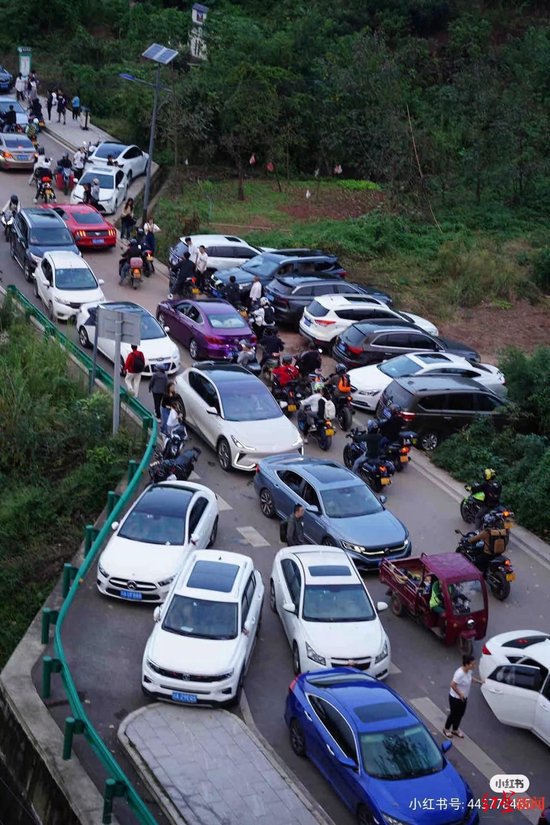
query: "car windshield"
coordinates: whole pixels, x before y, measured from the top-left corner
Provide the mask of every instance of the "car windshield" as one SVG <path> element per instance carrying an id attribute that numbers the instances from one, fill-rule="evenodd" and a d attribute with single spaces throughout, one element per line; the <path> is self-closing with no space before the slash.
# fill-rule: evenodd
<path id="1" fill-rule="evenodd" d="M 423 365 L 416 363 L 407 356 L 398 356 L 400 357 L 393 358 L 384 363 L 378 365 L 378 369 L 383 373 L 393 378 L 407 376 L 411 376 L 423 369 Z"/>
<path id="2" fill-rule="evenodd" d="M 144 312 L 142 315 L 141 324 L 141 340 L 149 340 L 159 338 L 165 338 L 166 334 L 154 317 L 149 314 Z"/>
<path id="3" fill-rule="evenodd" d="M 257 255 L 244 264 L 242 268 L 252 275 L 268 276 L 275 273 L 279 267 L 279 263 L 268 259 L 261 255 Z"/>
<path id="4" fill-rule="evenodd" d="M 383 510 L 382 505 L 370 490 L 363 484 L 355 484 L 351 486 L 320 490 L 320 493 L 326 515 L 331 518 L 348 518 L 374 514 Z"/>
<path id="5" fill-rule="evenodd" d="M 31 228 L 29 242 L 34 245 L 51 247 L 60 246 L 73 245 L 74 243 L 72 236 L 66 228 L 61 226 L 51 228 Z"/>
<path id="6" fill-rule="evenodd" d="M 437 773 L 442 770 L 444 764 L 442 755 L 434 741 L 421 724 L 416 724 L 404 728 L 371 733 L 360 733 L 361 750 L 365 771 L 372 777 L 387 780 L 402 780 Z"/>
<path id="7" fill-rule="evenodd" d="M 72 219 L 77 223 L 81 225 L 103 225 L 105 222 L 104 218 L 98 213 L 92 210 L 84 212 L 76 211 L 77 210 L 66 213 L 66 217 Z"/>
<path id="8" fill-rule="evenodd" d="M 241 329 L 247 326 L 247 325 L 242 316 L 237 313 L 221 313 L 211 314 L 209 313 L 207 317 L 212 327 L 218 329 Z"/>
<path id="9" fill-rule="evenodd" d="M 16 113 L 22 114 L 26 114 L 25 110 L 21 104 L 15 100 L 7 100 L 3 99 L 5 100 L 0 100 L 0 112 L 4 113 L 9 111 L 10 105 Z"/>
<path id="10" fill-rule="evenodd" d="M 80 178 L 79 184 L 82 185 L 85 183 L 93 184 L 94 179 L 98 179 L 100 188 L 105 189 L 115 189 L 115 182 L 114 175 L 106 174 L 94 171 L 86 173 Z"/>
<path id="11" fill-rule="evenodd" d="M 280 407 L 266 388 L 258 382 L 258 386 L 247 383 L 239 383 L 229 386 L 219 387 L 222 400 L 224 419 L 231 421 L 253 421 L 273 419 L 283 417 L 282 411 Z"/>
<path id="12" fill-rule="evenodd" d="M 193 598 L 176 594 L 171 601 L 162 625 L 163 629 L 169 632 L 188 637 L 207 639 L 228 640 L 237 638 L 238 618 L 238 605 L 233 602 L 222 602 Z"/>
<path id="13" fill-rule="evenodd" d="M 370 600 L 362 585 L 324 584 L 326 585 L 306 585 L 305 589 L 302 616 L 304 620 L 315 622 L 346 622 L 369 621 L 376 617 Z"/>
<path id="14" fill-rule="evenodd" d="M 57 269 L 55 275 L 55 284 L 58 289 L 83 290 L 97 288 L 98 284 L 92 272 L 86 267 L 81 268 Z"/>
<path id="15" fill-rule="evenodd" d="M 456 615 L 466 615 L 484 610 L 484 602 L 481 582 L 476 579 L 448 584 L 448 590 L 451 601 L 453 613 Z"/>
<path id="16" fill-rule="evenodd" d="M 3 139 L 5 146 L 9 149 L 20 149 L 26 151 L 34 151 L 34 147 L 30 139 L 24 136 L 13 137 L 5 136 Z"/>

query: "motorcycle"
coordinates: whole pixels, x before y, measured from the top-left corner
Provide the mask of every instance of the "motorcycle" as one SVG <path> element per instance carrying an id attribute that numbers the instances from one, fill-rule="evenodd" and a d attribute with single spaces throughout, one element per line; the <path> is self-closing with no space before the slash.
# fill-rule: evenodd
<path id="1" fill-rule="evenodd" d="M 285 414 L 289 417 L 300 409 L 301 403 L 305 396 L 301 386 L 301 382 L 297 380 L 293 380 L 282 386 L 279 382 L 276 376 L 273 375 L 271 391 L 273 396 Z"/>
<path id="2" fill-rule="evenodd" d="M 154 271 L 154 257 L 152 251 L 147 248 L 144 248 L 141 254 L 143 266 L 143 275 L 148 278 L 152 275 Z"/>
<path id="3" fill-rule="evenodd" d="M 485 509 L 485 493 L 482 491 L 475 493 L 471 492 L 472 488 L 471 485 L 464 485 L 465 489 L 469 494 L 461 501 L 460 508 L 460 513 L 463 520 L 467 523 L 475 523 L 478 515 L 481 511 Z M 498 504 L 488 512 L 501 517 L 504 522 L 504 526 L 507 532 L 507 542 L 510 530 L 514 527 L 514 514 L 502 504 Z"/>
<path id="4" fill-rule="evenodd" d="M 48 176 L 43 176 L 40 180 L 38 187 L 37 194 L 37 199 L 41 198 L 44 204 L 56 201 L 56 197 L 55 192 L 53 188 L 52 182 L 52 178 Z"/>
<path id="5" fill-rule="evenodd" d="M 489 557 L 489 561 L 484 575 L 487 585 L 496 599 L 503 601 L 510 595 L 510 582 L 516 579 L 515 572 L 509 559 L 503 554 Z M 481 541 L 471 545 L 468 540 L 476 533 L 470 532 L 465 534 L 458 530 L 454 531 L 461 536 L 455 552 L 463 554 L 473 565 L 480 569 L 477 560 L 478 555 L 483 549 L 483 542 Z"/>
<path id="6" fill-rule="evenodd" d="M 350 430 L 353 422 L 353 416 L 355 412 L 352 407 L 352 398 L 350 393 L 346 394 L 338 393 L 333 385 L 329 384 L 328 385 L 331 389 L 331 399 L 335 405 L 336 409 L 336 419 L 341 429 L 346 432 Z"/>
<path id="7" fill-rule="evenodd" d="M 123 284 L 125 280 L 129 277 L 130 284 L 135 290 L 142 284 L 142 278 L 143 262 L 141 257 L 133 256 L 128 260 L 128 269 L 123 279 L 122 274 L 123 271 L 126 261 L 123 257 L 119 262 L 119 274 L 120 284 Z"/>
<path id="8" fill-rule="evenodd" d="M 171 429 L 170 434 L 166 439 L 162 451 L 157 457 L 163 460 L 174 460 L 179 456 L 188 438 L 188 434 L 187 429 L 184 423 L 180 423 Z"/>
<path id="9" fill-rule="evenodd" d="M 278 354 L 272 353 L 266 360 L 261 368 L 261 375 L 267 382 L 271 382 L 273 378 L 273 370 L 280 365 L 280 355 Z"/>
<path id="10" fill-rule="evenodd" d="M 388 459 L 392 461 L 397 472 L 402 472 L 403 470 L 411 460 L 410 452 L 412 447 L 416 441 L 416 433 L 409 431 L 400 432 L 397 440 L 390 443 L 385 447 L 384 452 Z"/>
<path id="11" fill-rule="evenodd" d="M 368 459 L 360 466 L 358 475 L 374 492 L 379 493 L 384 486 L 388 486 L 392 483 L 391 476 L 394 472 L 394 465 L 381 456 L 377 458 Z"/>
<path id="12" fill-rule="evenodd" d="M 314 423 L 309 427 L 308 436 L 313 436 L 317 441 L 319 448 L 324 451 L 328 451 L 332 443 L 332 439 L 335 433 L 333 422 L 329 419 L 321 418 L 315 418 Z M 306 417 L 305 413 L 298 416 L 298 429 L 303 434 Z"/>
<path id="13" fill-rule="evenodd" d="M 168 480 L 170 476 L 174 476 L 177 481 L 186 481 L 193 471 L 201 451 L 199 447 L 193 447 L 183 452 L 175 459 L 158 459 L 152 462 L 149 468 L 149 475 L 152 483 L 158 483 L 162 481 Z"/>
<path id="14" fill-rule="evenodd" d="M 62 184 L 58 187 L 63 189 L 64 195 L 68 195 L 70 190 L 74 187 L 74 174 L 72 168 L 62 167 L 60 170 L 58 179 L 58 183 Z"/>

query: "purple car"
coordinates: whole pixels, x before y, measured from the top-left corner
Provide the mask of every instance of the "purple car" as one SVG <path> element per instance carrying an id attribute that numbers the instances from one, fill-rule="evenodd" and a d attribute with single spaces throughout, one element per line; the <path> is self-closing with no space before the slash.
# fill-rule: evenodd
<path id="1" fill-rule="evenodd" d="M 231 349 L 237 349 L 239 341 L 244 339 L 252 345 L 256 345 L 256 338 L 247 322 L 231 304 L 222 300 L 185 300 L 167 300 L 159 303 L 156 314 L 159 321 L 170 328 L 170 336 L 187 347 L 193 360 L 206 359 L 224 359 L 230 357 Z"/>

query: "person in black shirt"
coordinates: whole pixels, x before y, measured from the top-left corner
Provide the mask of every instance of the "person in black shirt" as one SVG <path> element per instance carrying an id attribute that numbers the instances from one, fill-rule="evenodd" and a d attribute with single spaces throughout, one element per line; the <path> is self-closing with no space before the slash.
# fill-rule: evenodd
<path id="1" fill-rule="evenodd" d="M 229 279 L 229 283 L 224 290 L 224 298 L 236 308 L 240 306 L 242 302 L 241 297 L 239 286 L 236 281 L 236 277 L 232 274 Z"/>
<path id="2" fill-rule="evenodd" d="M 264 335 L 261 340 L 261 344 L 263 352 L 263 356 L 260 363 L 262 367 L 272 356 L 277 356 L 284 350 L 285 346 L 284 342 L 278 337 L 278 328 L 274 327 L 271 331 Z"/>
<path id="3" fill-rule="evenodd" d="M 3 132 L 14 132 L 16 127 L 17 119 L 16 113 L 12 105 L 10 105 L 8 111 L 4 115 L 4 125 Z"/>
<path id="4" fill-rule="evenodd" d="M 315 343 L 311 342 L 307 350 L 302 353 L 297 360 L 297 365 L 302 376 L 305 377 L 313 373 L 321 368 L 322 362 L 321 354 Z"/>
<path id="5" fill-rule="evenodd" d="M 177 271 L 177 278 L 174 286 L 173 293 L 177 295 L 185 296 L 190 294 L 190 286 L 192 283 L 191 279 L 195 276 L 195 267 L 190 258 L 189 252 L 185 252 Z"/>

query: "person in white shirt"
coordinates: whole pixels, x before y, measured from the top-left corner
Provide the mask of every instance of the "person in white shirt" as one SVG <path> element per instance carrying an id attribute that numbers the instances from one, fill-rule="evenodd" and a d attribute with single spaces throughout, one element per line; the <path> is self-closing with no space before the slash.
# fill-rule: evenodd
<path id="1" fill-rule="evenodd" d="M 483 685 L 483 680 L 475 678 L 472 673 L 476 665 L 475 658 L 471 655 L 465 655 L 463 658 L 463 664 L 455 672 L 450 686 L 449 699 L 450 711 L 445 724 L 444 731 L 444 735 L 449 738 L 455 736 L 459 738 L 464 738 L 464 735 L 459 728 L 460 723 L 464 715 L 472 682 L 473 681 Z"/>
<path id="2" fill-rule="evenodd" d="M 197 284 L 201 292 L 204 292 L 205 286 L 205 278 L 208 261 L 208 256 L 205 246 L 200 245 L 196 256 L 195 265 L 197 280 Z"/>
<path id="3" fill-rule="evenodd" d="M 314 393 L 302 401 L 299 416 L 299 421 L 304 443 L 308 443 L 308 435 L 311 428 L 315 424 L 317 420 L 328 418 L 333 418 L 335 414 L 334 403 L 330 400 L 328 388 L 325 387 L 322 382 L 315 381 L 313 385 Z"/>
<path id="4" fill-rule="evenodd" d="M 255 303 L 259 302 L 262 296 L 262 285 L 259 276 L 254 276 L 249 295 L 250 299 L 250 304 L 252 307 Z"/>
<path id="5" fill-rule="evenodd" d="M 188 250 L 191 262 L 195 265 L 196 263 L 196 259 L 198 251 L 197 247 L 193 243 L 191 237 L 186 237 L 184 240 Z"/>
<path id="6" fill-rule="evenodd" d="M 74 176 L 76 180 L 79 180 L 83 173 L 86 156 L 81 146 L 76 151 L 73 156 L 73 160 L 72 164 L 74 172 Z"/>

